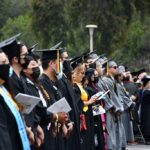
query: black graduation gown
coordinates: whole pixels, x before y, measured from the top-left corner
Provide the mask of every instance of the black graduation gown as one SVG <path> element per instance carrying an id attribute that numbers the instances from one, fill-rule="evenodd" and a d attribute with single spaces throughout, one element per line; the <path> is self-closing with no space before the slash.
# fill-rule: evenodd
<path id="1" fill-rule="evenodd" d="M 85 113 L 83 110 L 83 106 L 84 106 L 82 101 L 81 98 L 81 93 L 79 87 L 75 84 L 74 86 L 76 101 L 78 105 L 78 109 L 79 109 L 81 114 L 82 112 L 85 116 L 87 130 L 83 131 L 81 131 L 81 142 L 82 140 L 81 146 L 82 150 L 94 150 L 94 126 L 93 117 L 92 110 L 92 106 L 90 106 L 89 104 L 88 109 Z"/>
<path id="2" fill-rule="evenodd" d="M 150 142 L 150 90 L 144 90 L 143 95 L 141 106 L 141 126 L 142 132 L 144 136 L 146 141 Z"/>
<path id="3" fill-rule="evenodd" d="M 23 150 L 22 144 L 18 130 L 16 121 L 12 113 L 6 104 L 2 96 L 0 94 L 0 150 Z"/>
<path id="4" fill-rule="evenodd" d="M 61 92 L 68 102 L 72 109 L 69 114 L 70 120 L 74 122 L 74 126 L 73 131 L 69 138 L 68 138 L 66 142 L 67 142 L 67 149 L 70 150 L 70 149 L 75 150 L 79 150 L 81 149 L 80 140 L 80 121 L 79 117 L 80 115 L 77 105 L 75 98 L 75 95 L 73 87 L 69 80 L 68 80 L 64 75 L 61 80 L 58 81 L 59 86 L 58 87 Z"/>
<path id="5" fill-rule="evenodd" d="M 48 106 L 49 106 L 54 103 L 61 98 L 62 98 L 62 94 L 61 93 L 56 86 L 54 82 L 52 82 L 45 74 L 41 74 L 43 75 L 39 78 L 39 82 L 42 84 L 44 88 L 47 92 L 50 98 L 50 100 Z M 49 139 L 45 141 L 45 145 L 48 145 L 46 146 L 50 148 L 46 150 L 66 150 L 65 143 L 65 141 L 61 134 L 62 133 L 58 133 L 56 137 L 55 138 L 53 137 L 52 136 L 51 130 L 49 135 L 49 132 L 46 128 L 44 131 L 45 131 L 45 136 L 49 136 L 46 138 Z M 44 148 L 44 143 L 43 146 Z"/>
<path id="6" fill-rule="evenodd" d="M 19 93 L 23 93 L 24 92 L 23 83 L 21 79 L 21 78 L 18 77 L 14 71 L 12 75 L 9 79 L 10 85 L 11 86 L 13 87 L 11 89 L 14 96 L 15 96 Z"/>
<path id="7" fill-rule="evenodd" d="M 34 89 L 35 88 L 33 88 L 28 84 L 27 83 L 23 73 L 21 71 L 20 76 L 19 78 L 15 73 L 14 71 L 13 74 L 10 78 L 10 85 L 13 87 L 12 90 L 14 96 L 18 94 L 18 93 L 22 93 L 34 96 L 38 96 L 34 94 L 36 93 Z M 38 115 L 36 113 L 36 107 L 35 107 L 30 114 L 26 115 L 28 114 L 24 115 L 24 116 L 26 124 L 29 128 L 30 126 L 32 130 L 34 134 L 35 134 L 37 126 L 39 122 L 39 118 L 40 119 Z M 35 149 L 34 145 L 32 145 L 31 148 L 33 150 Z"/>
<path id="8" fill-rule="evenodd" d="M 96 115 L 98 116 L 94 116 L 94 133 L 97 138 L 97 144 L 95 146 L 95 150 L 104 150 L 105 148 L 104 136 L 103 131 L 102 120 L 100 115 Z M 88 86 L 86 87 L 88 88 L 84 88 L 88 91 L 90 97 L 97 93 L 98 91 L 98 89 L 94 89 L 96 88 L 92 87 L 92 84 Z M 95 103 L 98 104 L 99 104 L 99 102 Z"/>
<path id="9" fill-rule="evenodd" d="M 40 125 L 45 133 L 44 138 L 44 143 L 39 149 L 43 150 L 47 150 L 49 149 L 49 145 L 46 143 L 50 143 L 48 141 L 52 140 L 51 139 L 49 130 L 47 133 L 47 127 L 51 120 L 52 116 L 52 114 L 48 114 L 47 112 L 47 108 L 43 106 L 42 102 L 40 101 L 39 103 L 31 113 L 32 114 L 26 115 L 26 119 L 29 124 L 35 129 L 38 124 Z M 25 84 L 24 85 L 24 93 L 30 95 L 38 97 L 40 97 L 39 92 L 39 90 L 37 86 L 38 86 L 37 84 L 32 82 L 22 73 L 22 80 L 23 80 Z"/>

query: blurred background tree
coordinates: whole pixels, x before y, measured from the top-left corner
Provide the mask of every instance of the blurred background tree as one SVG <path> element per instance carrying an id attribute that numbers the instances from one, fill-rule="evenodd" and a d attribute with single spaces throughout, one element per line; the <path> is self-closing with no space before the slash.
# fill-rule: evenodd
<path id="1" fill-rule="evenodd" d="M 120 63 L 125 64 L 131 68 L 136 69 L 142 67 L 143 65 L 150 69 L 149 61 L 150 49 L 150 0 L 104 0 L 43 0 L 0 0 L 0 12 L 1 10 L 0 19 L 0 39 L 2 40 L 6 38 L 19 32 L 22 32 L 21 40 L 30 45 L 34 44 L 35 42 L 39 42 L 39 48 L 48 48 L 52 46 L 56 43 L 62 40 L 63 42 L 63 46 L 67 47 L 69 53 L 73 56 L 83 52 L 85 49 L 89 49 L 89 35 L 88 31 L 85 27 L 85 25 L 90 24 L 95 24 L 99 27 L 95 30 L 94 37 L 94 49 L 96 49 L 99 54 L 103 53 L 107 53 L 107 55 L 116 59 Z"/>

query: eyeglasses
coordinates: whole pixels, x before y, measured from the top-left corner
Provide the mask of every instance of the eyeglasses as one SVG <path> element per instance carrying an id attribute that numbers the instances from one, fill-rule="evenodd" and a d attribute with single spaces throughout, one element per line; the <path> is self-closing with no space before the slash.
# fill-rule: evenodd
<path id="1" fill-rule="evenodd" d="M 113 66 L 110 68 L 116 69 L 119 67 L 117 66 Z"/>

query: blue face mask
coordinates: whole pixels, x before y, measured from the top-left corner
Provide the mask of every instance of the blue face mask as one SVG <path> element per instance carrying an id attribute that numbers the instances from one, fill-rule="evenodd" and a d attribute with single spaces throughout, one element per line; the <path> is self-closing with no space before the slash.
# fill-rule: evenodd
<path id="1" fill-rule="evenodd" d="M 57 79 L 60 80 L 62 78 L 63 74 L 63 66 L 61 62 L 60 63 L 60 71 L 58 75 L 56 75 Z"/>
<path id="2" fill-rule="evenodd" d="M 9 72 L 9 77 L 11 77 L 13 73 L 13 69 L 10 65 Z"/>

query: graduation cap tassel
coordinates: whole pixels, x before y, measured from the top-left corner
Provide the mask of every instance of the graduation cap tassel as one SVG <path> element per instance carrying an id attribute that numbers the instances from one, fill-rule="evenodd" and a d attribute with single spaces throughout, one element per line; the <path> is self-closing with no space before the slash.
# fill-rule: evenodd
<path id="1" fill-rule="evenodd" d="M 57 71 L 58 75 L 60 71 L 60 64 L 59 53 L 59 49 L 57 49 Z"/>

